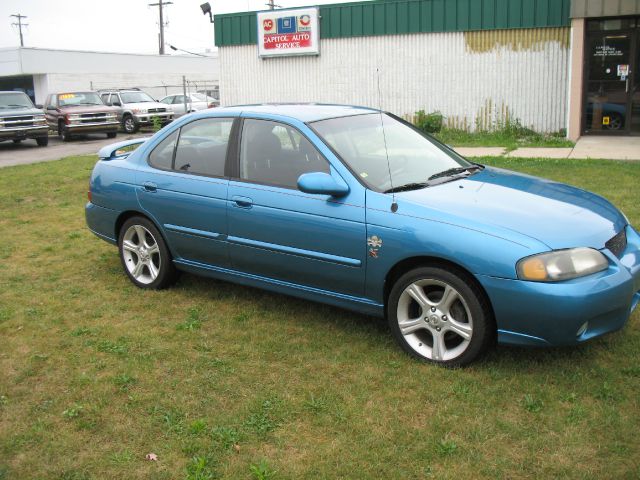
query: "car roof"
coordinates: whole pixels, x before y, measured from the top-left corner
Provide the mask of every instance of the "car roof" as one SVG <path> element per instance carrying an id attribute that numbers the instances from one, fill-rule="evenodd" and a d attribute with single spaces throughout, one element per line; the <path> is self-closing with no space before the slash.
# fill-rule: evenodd
<path id="1" fill-rule="evenodd" d="M 345 105 L 323 104 L 289 103 L 280 103 L 276 104 L 265 104 L 239 105 L 214 109 L 217 112 L 235 112 L 277 115 L 281 115 L 299 120 L 303 122 L 312 122 L 332 118 L 343 117 L 375 113 L 380 111 L 372 108 Z"/>

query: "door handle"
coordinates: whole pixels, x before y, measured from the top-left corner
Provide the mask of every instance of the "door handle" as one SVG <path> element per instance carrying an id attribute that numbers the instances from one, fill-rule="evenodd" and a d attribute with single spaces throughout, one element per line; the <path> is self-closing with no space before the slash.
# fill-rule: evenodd
<path id="1" fill-rule="evenodd" d="M 252 208 L 253 204 L 253 200 L 251 198 L 239 196 L 234 196 L 233 195 L 232 200 L 238 208 L 243 208 L 247 209 Z"/>
<path id="2" fill-rule="evenodd" d="M 157 186 L 155 183 L 151 182 L 144 182 L 143 185 L 144 190 L 148 192 L 156 192 L 157 190 Z"/>

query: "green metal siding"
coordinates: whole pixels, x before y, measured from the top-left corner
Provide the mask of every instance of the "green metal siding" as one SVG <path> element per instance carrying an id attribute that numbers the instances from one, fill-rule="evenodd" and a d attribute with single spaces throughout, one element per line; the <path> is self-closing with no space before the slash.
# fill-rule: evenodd
<path id="1" fill-rule="evenodd" d="M 320 7 L 320 38 L 335 38 L 416 33 L 447 32 L 527 28 L 560 27 L 570 25 L 569 14 L 571 0 L 380 0 L 376 1 L 325 5 Z M 215 15 L 215 46 L 224 46 L 254 44 L 257 42 L 257 19 L 256 12 L 240 12 L 242 13 Z"/>

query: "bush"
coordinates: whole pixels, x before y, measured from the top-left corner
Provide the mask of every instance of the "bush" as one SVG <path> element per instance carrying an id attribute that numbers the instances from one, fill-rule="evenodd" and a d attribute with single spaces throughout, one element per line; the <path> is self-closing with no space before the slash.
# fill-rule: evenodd
<path id="1" fill-rule="evenodd" d="M 421 110 L 416 113 L 414 122 L 416 127 L 425 132 L 431 134 L 435 133 L 439 133 L 442 129 L 444 117 L 439 111 L 433 112 L 428 114 L 423 111 L 425 110 Z"/>

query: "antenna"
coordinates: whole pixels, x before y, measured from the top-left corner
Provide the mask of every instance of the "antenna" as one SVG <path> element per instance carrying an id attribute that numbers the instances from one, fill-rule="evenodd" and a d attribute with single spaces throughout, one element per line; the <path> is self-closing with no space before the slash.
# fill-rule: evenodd
<path id="1" fill-rule="evenodd" d="M 391 173 L 387 144 L 386 140 L 386 136 L 383 118 L 382 105 L 382 100 L 380 84 L 380 75 L 379 68 L 376 68 L 377 85 L 378 93 L 378 103 L 381 127 L 382 129 L 385 152 L 387 163 L 390 182 L 390 186 L 392 191 L 392 201 L 391 210 L 394 214 L 397 211 L 398 207 L 397 203 L 395 201 L 395 193 L 393 190 L 393 181 Z"/>

